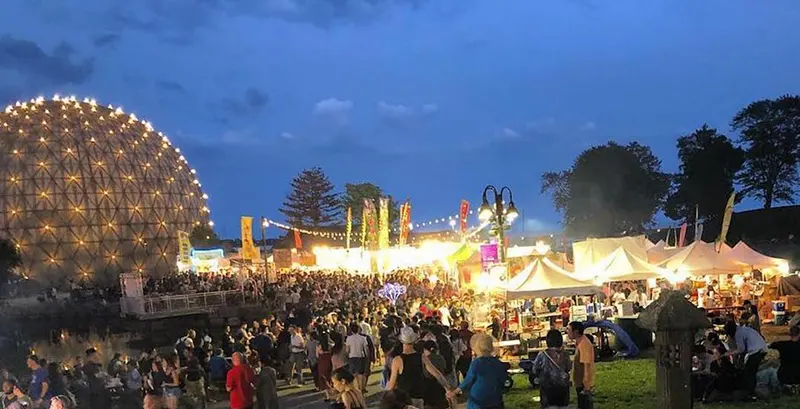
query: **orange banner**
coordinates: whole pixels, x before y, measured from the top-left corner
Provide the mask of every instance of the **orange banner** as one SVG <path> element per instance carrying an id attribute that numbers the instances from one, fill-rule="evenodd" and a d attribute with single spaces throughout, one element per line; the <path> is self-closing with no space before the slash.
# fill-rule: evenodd
<path id="1" fill-rule="evenodd" d="M 302 242 L 299 230 L 293 230 L 294 232 L 294 236 L 295 248 L 300 249 L 302 248 Z"/>
<path id="2" fill-rule="evenodd" d="M 462 200 L 460 207 L 460 229 L 462 234 L 465 234 L 467 230 L 467 216 L 469 212 L 470 204 L 467 200 Z"/>

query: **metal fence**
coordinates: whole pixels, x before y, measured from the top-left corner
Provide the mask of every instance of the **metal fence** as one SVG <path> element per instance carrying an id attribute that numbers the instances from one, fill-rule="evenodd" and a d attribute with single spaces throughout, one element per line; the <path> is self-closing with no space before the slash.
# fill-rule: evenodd
<path id="1" fill-rule="evenodd" d="M 129 298 L 123 299 L 121 305 L 123 314 L 135 316 L 141 319 L 147 319 L 194 314 L 203 313 L 212 313 L 220 308 L 253 305 L 259 303 L 257 298 L 240 290 L 232 290 L 228 291 L 222 291 L 160 296 L 152 296 L 140 298 Z"/>

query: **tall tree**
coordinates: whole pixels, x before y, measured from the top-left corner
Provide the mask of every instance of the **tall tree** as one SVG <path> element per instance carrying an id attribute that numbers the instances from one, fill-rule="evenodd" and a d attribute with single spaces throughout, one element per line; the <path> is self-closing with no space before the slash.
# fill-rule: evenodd
<path id="1" fill-rule="evenodd" d="M 754 102 L 737 113 L 732 121 L 731 127 L 740 133 L 739 142 L 746 151 L 744 166 L 739 178 L 744 194 L 762 201 L 764 208 L 771 208 L 775 202 L 794 202 L 795 187 L 800 181 L 797 168 L 800 160 L 800 97 L 787 95 L 773 100 L 767 99 Z"/>
<path id="2" fill-rule="evenodd" d="M 680 162 L 680 171 L 673 179 L 673 188 L 665 204 L 665 214 L 673 220 L 694 221 L 697 208 L 701 219 L 716 219 L 722 215 L 728 199 L 734 188 L 735 179 L 744 162 L 744 151 L 735 146 L 726 136 L 705 125 L 688 135 L 681 136 L 677 141 L 678 155 Z"/>
<path id="3" fill-rule="evenodd" d="M 20 255 L 15 245 L 9 240 L 4 238 L 0 240 L 0 294 L 1 294 L 5 286 L 14 275 L 15 268 L 19 267 L 22 264 Z"/>
<path id="4" fill-rule="evenodd" d="M 634 142 L 624 146 L 610 141 L 605 145 L 590 148 L 579 155 L 570 170 L 545 173 L 542 177 L 542 191 L 551 193 L 556 209 L 563 213 L 563 220 L 566 230 L 572 235 L 610 236 L 641 231 L 652 222 L 653 217 L 662 205 L 669 188 L 669 176 L 661 171 L 661 163 L 648 147 Z"/>
<path id="5" fill-rule="evenodd" d="M 205 224 L 200 224 L 193 228 L 189 236 L 190 242 L 193 246 L 202 247 L 208 247 L 220 245 L 221 241 L 212 227 Z"/>
<path id="6" fill-rule="evenodd" d="M 345 190 L 341 198 L 341 208 L 343 217 L 342 220 L 346 223 L 346 212 L 348 207 L 352 209 L 353 226 L 360 226 L 363 212 L 363 203 L 364 199 L 369 199 L 375 201 L 377 209 L 377 200 L 382 197 L 386 197 L 385 192 L 378 186 L 372 183 L 359 183 L 355 184 L 347 183 L 345 186 Z M 399 219 L 399 203 L 390 197 L 389 216 L 390 226 L 396 227 Z"/>
<path id="7" fill-rule="evenodd" d="M 286 198 L 280 211 L 287 217 L 288 222 L 294 226 L 312 228 L 329 226 L 336 221 L 340 211 L 340 203 L 337 196 L 333 191 L 334 187 L 321 168 L 316 167 L 304 170 L 293 179 L 291 183 L 292 190 Z"/>

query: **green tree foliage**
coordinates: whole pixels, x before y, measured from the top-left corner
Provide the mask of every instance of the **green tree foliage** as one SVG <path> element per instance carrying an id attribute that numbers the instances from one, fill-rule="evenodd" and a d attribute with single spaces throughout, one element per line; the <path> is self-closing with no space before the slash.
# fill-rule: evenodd
<path id="1" fill-rule="evenodd" d="M 730 124 L 740 135 L 738 143 L 746 150 L 744 166 L 739 177 L 745 195 L 762 201 L 764 208 L 771 208 L 775 202 L 794 202 L 795 187 L 800 181 L 797 168 L 800 160 L 800 97 L 787 95 L 773 100 L 767 99 L 754 102 L 737 113 Z"/>
<path id="2" fill-rule="evenodd" d="M 713 219 L 720 218 L 724 211 L 728 198 L 733 191 L 736 175 L 742 167 L 744 159 L 744 151 L 736 146 L 724 135 L 718 133 L 716 129 L 704 125 L 690 134 L 682 136 L 677 140 L 678 155 L 680 162 L 680 171 L 673 179 L 673 188 L 665 204 L 665 214 L 673 220 L 694 221 L 696 207 L 701 219 Z"/>
<path id="3" fill-rule="evenodd" d="M 359 183 L 355 184 L 347 183 L 345 186 L 345 190 L 341 198 L 342 221 L 346 224 L 346 214 L 348 207 L 352 209 L 353 226 L 360 226 L 363 213 L 363 203 L 364 199 L 369 199 L 374 201 L 376 206 L 376 211 L 378 208 L 378 199 L 382 197 L 386 197 L 386 193 L 378 186 L 372 183 Z M 390 226 L 397 227 L 399 219 L 399 203 L 390 197 L 389 212 L 389 216 Z"/>
<path id="4" fill-rule="evenodd" d="M 14 278 L 15 268 L 21 266 L 21 257 L 15 245 L 9 239 L 0 239 L 0 291 L 2 291 L 4 286 L 8 283 L 10 279 Z"/>
<path id="5" fill-rule="evenodd" d="M 322 169 L 318 167 L 304 170 L 293 179 L 291 183 L 292 189 L 284 201 L 283 206 L 280 210 L 286 217 L 288 222 L 294 226 L 308 228 L 327 227 L 337 220 L 340 214 L 340 202 L 337 196 L 333 191 L 334 187 Z"/>
<path id="6" fill-rule="evenodd" d="M 194 227 L 190 234 L 190 242 L 193 247 L 212 247 L 221 244 L 221 241 L 211 226 L 205 224 L 201 224 Z"/>
<path id="7" fill-rule="evenodd" d="M 641 231 L 652 222 L 654 215 L 660 208 L 668 192 L 670 180 L 669 176 L 661 171 L 661 163 L 648 147 L 634 142 L 624 146 L 611 141 L 605 145 L 590 148 L 579 155 L 570 170 L 544 173 L 542 177 L 542 191 L 550 193 L 557 210 L 562 212 L 564 225 L 568 233 L 581 236 L 610 236 Z"/>

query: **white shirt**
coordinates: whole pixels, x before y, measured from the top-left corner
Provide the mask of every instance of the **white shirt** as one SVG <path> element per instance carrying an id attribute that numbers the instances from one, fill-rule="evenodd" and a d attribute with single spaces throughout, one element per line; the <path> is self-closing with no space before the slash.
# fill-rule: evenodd
<path id="1" fill-rule="evenodd" d="M 368 348 L 368 344 L 366 338 L 363 336 L 358 334 L 354 334 L 347 337 L 345 343 L 349 352 L 348 353 L 348 358 L 366 358 L 366 352 Z"/>
<path id="2" fill-rule="evenodd" d="M 291 346 L 292 352 L 298 352 L 296 353 L 304 352 L 305 350 L 305 343 L 304 339 L 301 335 L 297 334 L 293 334 L 291 340 Z"/>
<path id="3" fill-rule="evenodd" d="M 371 327 L 367 322 L 363 321 L 359 324 L 361 330 L 361 334 L 365 335 L 366 336 L 372 337 L 372 331 Z"/>
<path id="4" fill-rule="evenodd" d="M 296 292 L 295 292 L 290 295 L 292 304 L 298 304 L 300 301 L 300 294 Z"/>
<path id="5" fill-rule="evenodd" d="M 441 322 L 443 326 L 451 327 L 450 326 L 450 313 L 449 309 L 445 306 L 441 307 L 439 310 L 441 317 Z"/>

